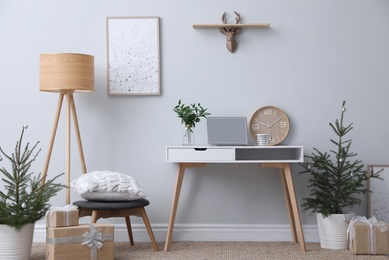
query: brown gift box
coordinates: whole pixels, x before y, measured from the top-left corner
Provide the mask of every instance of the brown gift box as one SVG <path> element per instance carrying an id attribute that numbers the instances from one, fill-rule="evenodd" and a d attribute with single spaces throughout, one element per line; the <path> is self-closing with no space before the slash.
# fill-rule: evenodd
<path id="1" fill-rule="evenodd" d="M 114 260 L 114 226 L 106 224 L 91 224 L 89 225 L 82 225 L 76 226 L 55 228 L 47 227 L 46 231 L 46 260 L 62 260 L 75 259 L 108 260 Z M 90 242 L 87 244 L 82 245 L 85 242 Z M 90 244 L 94 242 L 94 245 Z M 88 241 L 84 240 L 88 239 Z"/>
<path id="2" fill-rule="evenodd" d="M 79 212 L 76 208 L 75 210 L 66 211 L 56 210 L 51 210 L 46 213 L 46 226 L 49 227 L 59 227 L 76 226 L 80 223 L 78 222 L 79 218 Z"/>
<path id="3" fill-rule="evenodd" d="M 371 224 L 371 228 L 368 223 L 364 222 L 355 222 L 350 226 L 349 231 L 349 240 L 350 250 L 355 254 L 364 254 L 369 255 L 375 254 L 379 255 L 389 254 L 389 225 L 383 222 L 379 222 Z"/>

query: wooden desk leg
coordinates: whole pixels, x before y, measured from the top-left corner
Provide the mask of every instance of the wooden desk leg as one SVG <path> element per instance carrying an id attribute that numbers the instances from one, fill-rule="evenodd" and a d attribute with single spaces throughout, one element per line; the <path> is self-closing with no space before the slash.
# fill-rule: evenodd
<path id="1" fill-rule="evenodd" d="M 285 175 L 283 169 L 281 169 L 281 178 L 284 191 L 284 194 L 287 208 L 288 212 L 291 230 L 292 234 L 292 238 L 295 244 L 296 243 L 299 242 L 298 241 L 295 224 L 295 218 L 294 220 L 293 210 L 291 204 L 288 187 L 287 186 Z"/>
<path id="2" fill-rule="evenodd" d="M 179 198 L 183 180 L 185 170 L 185 166 L 186 167 L 184 163 L 180 163 L 178 168 L 177 175 L 176 183 L 174 192 L 172 205 L 168 227 L 167 235 L 165 243 L 165 251 L 169 251 L 169 250 L 171 243 L 174 225 L 177 209 Z"/>
<path id="3" fill-rule="evenodd" d="M 287 187 L 289 192 L 289 196 L 293 212 L 298 235 L 300 240 L 300 247 L 302 252 L 306 252 L 306 247 L 300 217 L 297 201 L 295 194 L 293 181 L 292 177 L 289 163 L 285 163 L 284 165 L 283 163 L 283 169 L 286 181 Z"/>

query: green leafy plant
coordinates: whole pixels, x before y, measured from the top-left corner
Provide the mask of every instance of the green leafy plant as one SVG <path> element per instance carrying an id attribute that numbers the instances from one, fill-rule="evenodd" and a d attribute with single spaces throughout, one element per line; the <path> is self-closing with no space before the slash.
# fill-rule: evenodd
<path id="1" fill-rule="evenodd" d="M 176 112 L 178 117 L 181 118 L 181 123 L 185 125 L 185 127 L 190 128 L 195 127 L 196 123 L 200 122 L 201 118 L 205 118 L 211 114 L 207 110 L 207 108 L 203 108 L 200 103 L 195 104 L 195 103 L 187 105 L 181 102 L 181 98 L 173 109 L 174 112 Z"/>
<path id="2" fill-rule="evenodd" d="M 322 213 L 325 218 L 332 214 L 343 214 L 345 208 L 361 204 L 361 200 L 355 197 L 356 194 L 364 194 L 370 191 L 366 188 L 365 183 L 369 178 L 379 178 L 379 171 L 368 176 L 367 172 L 364 168 L 362 161 L 353 158 L 358 154 L 350 151 L 352 140 L 343 138 L 353 129 L 353 122 L 347 126 L 344 126 L 344 114 L 346 110 L 345 101 L 343 101 L 340 122 L 337 118 L 334 124 L 328 123 L 337 136 L 337 140 L 330 139 L 330 142 L 335 145 L 335 149 L 328 152 L 321 152 L 317 149 L 313 148 L 314 152 L 310 155 L 303 156 L 309 160 L 304 163 L 300 164 L 304 169 L 301 173 L 309 173 L 311 176 L 308 187 L 311 188 L 310 198 L 304 198 L 302 206 L 304 210 L 310 210 L 314 212 Z"/>
<path id="3" fill-rule="evenodd" d="M 10 155 L 6 154 L 0 146 L 0 153 L 11 162 L 11 170 L 7 170 L 3 166 L 0 170 L 3 176 L 4 188 L 0 193 L 0 224 L 5 224 L 20 230 L 24 225 L 35 222 L 43 218 L 50 207 L 49 200 L 59 192 L 65 186 L 54 182 L 62 173 L 42 184 L 41 173 L 34 177 L 33 172 L 29 172 L 31 165 L 41 150 L 36 151 L 39 141 L 31 149 L 28 142 L 22 151 L 22 144 L 24 132 L 27 126 L 23 126 L 19 141 L 17 141 L 14 152 Z M 3 159 L 0 154 L 0 162 Z"/>

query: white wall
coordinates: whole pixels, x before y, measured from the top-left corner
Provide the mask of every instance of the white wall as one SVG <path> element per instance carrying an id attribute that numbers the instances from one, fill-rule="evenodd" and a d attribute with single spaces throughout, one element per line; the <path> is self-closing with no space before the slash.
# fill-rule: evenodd
<path id="1" fill-rule="evenodd" d="M 175 178 L 176 165 L 164 162 L 165 145 L 180 144 L 181 126 L 172 109 L 180 98 L 186 103 L 201 102 L 214 115 L 243 116 L 250 118 L 256 109 L 265 105 L 275 105 L 286 111 L 291 121 L 291 131 L 283 144 L 304 145 L 307 154 L 315 147 L 324 150 L 331 147 L 329 140 L 335 136 L 327 124 L 339 117 L 342 99 L 347 101 L 346 123 L 354 122 L 354 128 L 349 137 L 353 139 L 352 148 L 364 163 L 388 163 L 387 112 L 389 108 L 388 98 L 389 66 L 389 2 L 384 0 L 349 0 L 339 1 L 299 0 L 295 1 L 277 0 L 206 1 L 148 0 L 141 1 L 75 0 L 62 1 L 56 0 L 22 1 L 0 0 L 0 55 L 1 80 L 0 111 L 0 145 L 9 151 L 13 149 L 23 123 L 30 126 L 25 138 L 31 142 L 41 141 L 42 152 L 34 167 L 38 173 L 43 166 L 52 127 L 57 99 L 56 94 L 39 92 L 39 54 L 53 52 L 74 52 L 95 55 L 95 93 L 75 96 L 88 171 L 113 170 L 131 174 L 148 193 L 151 204 L 147 209 L 151 223 L 160 229 L 158 240 L 163 241 L 169 216 Z M 289 224 L 278 172 L 273 170 L 258 170 L 257 165 L 210 165 L 205 168 L 188 170 L 185 177 L 176 222 L 190 228 L 205 224 L 210 230 L 220 225 L 237 225 L 282 227 Z M 160 16 L 161 84 L 162 92 L 160 96 L 107 96 L 106 92 L 106 16 Z M 242 23 L 270 22 L 271 28 L 266 30 L 246 29 L 237 36 L 238 50 L 234 55 L 225 49 L 225 38 L 218 30 L 192 29 L 192 23 L 218 23 L 223 12 L 240 11 Z M 65 171 L 65 123 L 61 121 L 49 171 L 50 176 Z M 308 195 L 307 176 L 298 175 L 299 167 L 293 166 L 297 196 L 300 204 L 303 197 Z M 77 177 L 81 171 L 75 142 L 73 143 L 72 178 Z M 196 143 L 206 143 L 206 123 L 201 121 L 196 130 Z M 305 228 L 316 224 L 315 218 L 303 212 L 301 216 Z M 65 204 L 65 193 L 61 192 L 51 203 L 58 206 Z M 366 215 L 366 198 L 355 210 L 360 214 Z M 209 240 L 206 233 L 201 239 Z M 72 194 L 72 201 L 79 197 Z M 119 224 L 123 224 L 121 220 L 113 220 Z"/>

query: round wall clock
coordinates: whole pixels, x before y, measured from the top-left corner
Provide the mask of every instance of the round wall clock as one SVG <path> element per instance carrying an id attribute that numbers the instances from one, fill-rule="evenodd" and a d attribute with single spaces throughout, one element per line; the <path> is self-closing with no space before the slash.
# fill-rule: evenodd
<path id="1" fill-rule="evenodd" d="M 255 141 L 256 139 L 256 134 L 267 134 L 271 136 L 271 140 L 269 145 L 276 145 L 282 142 L 286 137 L 289 131 L 289 120 L 285 112 L 279 108 L 274 106 L 265 106 L 258 109 L 253 115 L 249 123 L 250 132 Z"/>

